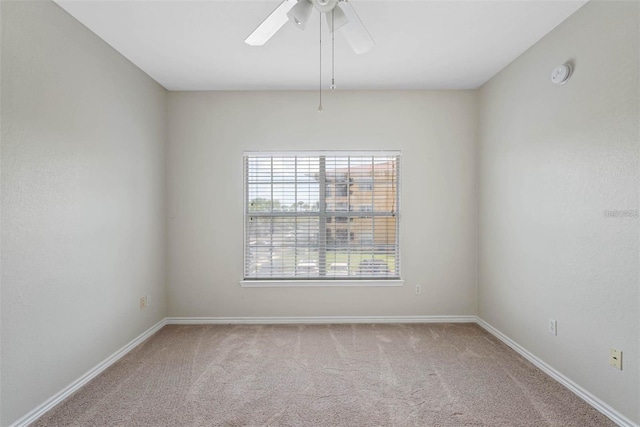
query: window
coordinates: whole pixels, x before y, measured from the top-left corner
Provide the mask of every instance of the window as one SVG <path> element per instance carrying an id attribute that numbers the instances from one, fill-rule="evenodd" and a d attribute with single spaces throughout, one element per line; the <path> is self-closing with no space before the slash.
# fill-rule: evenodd
<path id="1" fill-rule="evenodd" d="M 399 234 L 399 190 L 400 156 L 398 152 L 312 153 L 258 153 L 245 153 L 245 208 L 244 281 L 355 280 L 364 279 L 387 280 L 400 278 Z M 370 191 L 357 191 L 361 182 L 366 182 Z"/>
<path id="2" fill-rule="evenodd" d="M 336 232 L 336 244 L 344 245 L 348 244 L 348 231 L 345 227 L 345 229 L 337 229 Z"/>
<path id="3" fill-rule="evenodd" d="M 336 197 L 347 197 L 348 195 L 348 184 L 346 183 L 337 183 L 335 187 L 336 189 Z"/>
<path id="4" fill-rule="evenodd" d="M 373 189 L 373 177 L 366 177 L 360 180 L 359 181 L 359 191 L 372 191 Z"/>
<path id="5" fill-rule="evenodd" d="M 362 244 L 368 244 L 372 245 L 374 242 L 374 237 L 373 233 L 361 233 L 359 237 Z"/>
<path id="6" fill-rule="evenodd" d="M 325 196 L 327 197 L 331 197 L 333 194 L 333 187 L 331 184 L 327 183 L 325 186 Z"/>

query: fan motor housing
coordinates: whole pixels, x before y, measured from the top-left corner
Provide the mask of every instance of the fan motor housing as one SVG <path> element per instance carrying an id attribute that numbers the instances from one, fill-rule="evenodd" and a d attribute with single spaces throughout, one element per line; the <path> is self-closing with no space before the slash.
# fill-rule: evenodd
<path id="1" fill-rule="evenodd" d="M 338 2 L 338 0 L 311 0 L 312 3 L 317 10 L 324 13 L 329 12 L 334 9 L 334 8 Z"/>

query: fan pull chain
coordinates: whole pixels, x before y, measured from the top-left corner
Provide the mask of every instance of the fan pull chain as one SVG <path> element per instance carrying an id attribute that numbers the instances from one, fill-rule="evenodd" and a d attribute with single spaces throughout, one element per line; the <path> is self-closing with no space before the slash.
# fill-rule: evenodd
<path id="1" fill-rule="evenodd" d="M 331 91 L 335 91 L 336 87 L 335 82 L 335 52 L 334 54 L 335 46 L 335 42 L 334 17 L 334 13 L 335 7 L 331 11 L 331 29 L 332 41 L 331 39 L 332 44 L 331 48 L 332 60 L 332 78 Z"/>
<path id="2" fill-rule="evenodd" d="M 319 105 L 317 110 L 318 114 L 323 112 L 322 99 L 322 19 L 320 19 L 319 22 L 319 79 Z"/>

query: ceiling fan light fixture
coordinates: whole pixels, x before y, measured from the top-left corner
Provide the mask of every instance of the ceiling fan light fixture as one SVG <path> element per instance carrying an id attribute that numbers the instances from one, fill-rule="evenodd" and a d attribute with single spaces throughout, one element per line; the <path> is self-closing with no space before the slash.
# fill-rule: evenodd
<path id="1" fill-rule="evenodd" d="M 300 29 L 304 30 L 309 19 L 313 7 L 312 3 L 308 0 L 299 0 L 295 6 L 287 13 L 289 20 L 295 24 Z"/>
<path id="2" fill-rule="evenodd" d="M 336 31 L 345 25 L 349 23 L 349 18 L 340 7 L 336 7 L 330 12 L 325 14 L 328 26 L 329 26 L 330 32 Z M 333 13 L 333 23 L 331 22 L 332 18 Z"/>

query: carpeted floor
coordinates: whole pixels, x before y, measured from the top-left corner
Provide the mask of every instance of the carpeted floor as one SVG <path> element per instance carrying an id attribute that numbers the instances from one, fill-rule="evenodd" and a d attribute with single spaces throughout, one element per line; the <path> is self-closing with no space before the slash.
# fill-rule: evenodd
<path id="1" fill-rule="evenodd" d="M 612 426 L 616 425 L 475 324 L 360 324 L 356 325 L 251 325 L 167 326 L 35 423 L 35 426 L 279 426 L 310 427 L 337 426 L 552 426 L 565 427 Z"/>

